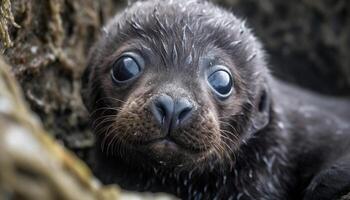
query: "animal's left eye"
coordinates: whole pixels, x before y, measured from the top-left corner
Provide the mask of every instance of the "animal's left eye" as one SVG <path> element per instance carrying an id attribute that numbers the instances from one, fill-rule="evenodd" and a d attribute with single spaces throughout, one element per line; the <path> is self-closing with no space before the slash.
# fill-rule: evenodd
<path id="1" fill-rule="evenodd" d="M 224 98 L 228 97 L 231 93 L 233 84 L 231 74 L 225 70 L 221 69 L 220 69 L 216 71 L 215 71 L 209 75 L 208 80 L 208 82 L 213 90 L 214 90 L 219 97 Z"/>

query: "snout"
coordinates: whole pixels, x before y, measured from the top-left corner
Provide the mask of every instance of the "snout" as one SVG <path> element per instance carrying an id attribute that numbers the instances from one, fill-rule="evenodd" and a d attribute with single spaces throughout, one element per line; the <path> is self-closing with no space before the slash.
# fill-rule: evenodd
<path id="1" fill-rule="evenodd" d="M 153 116 L 161 131 L 164 135 L 168 135 L 169 133 L 173 132 L 180 127 L 186 124 L 190 123 L 192 114 L 193 116 L 194 106 L 192 102 L 186 97 L 174 98 L 168 95 L 164 94 L 164 95 L 159 96 L 153 100 L 150 104 L 151 109 Z"/>

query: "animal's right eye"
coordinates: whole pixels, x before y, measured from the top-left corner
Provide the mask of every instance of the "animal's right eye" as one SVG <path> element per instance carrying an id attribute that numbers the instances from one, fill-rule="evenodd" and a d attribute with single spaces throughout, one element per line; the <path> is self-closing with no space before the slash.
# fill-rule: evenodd
<path id="1" fill-rule="evenodd" d="M 142 59 L 138 57 L 138 59 L 133 56 L 127 54 L 121 57 L 113 63 L 113 65 L 111 71 L 112 78 L 114 82 L 119 83 L 124 83 L 132 80 L 136 78 L 141 73 L 142 69 L 142 68 L 139 63 L 143 61 L 138 61 L 138 60 Z"/>

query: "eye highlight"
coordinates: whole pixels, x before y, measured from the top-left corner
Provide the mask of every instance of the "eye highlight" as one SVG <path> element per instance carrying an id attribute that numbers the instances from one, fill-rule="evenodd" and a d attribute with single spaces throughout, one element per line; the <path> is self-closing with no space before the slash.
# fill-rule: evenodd
<path id="1" fill-rule="evenodd" d="M 139 56 L 129 54 L 125 54 L 113 63 L 111 71 L 111 75 L 114 82 L 117 83 L 124 83 L 132 80 L 137 77 L 140 73 L 142 69 L 142 66 L 140 66 L 140 62 L 142 65 L 143 61 Z"/>
<path id="2" fill-rule="evenodd" d="M 208 82 L 212 89 L 218 97 L 222 98 L 226 98 L 232 93 L 233 83 L 231 74 L 226 70 L 224 69 L 219 68 L 219 69 L 211 73 L 208 77 Z"/>

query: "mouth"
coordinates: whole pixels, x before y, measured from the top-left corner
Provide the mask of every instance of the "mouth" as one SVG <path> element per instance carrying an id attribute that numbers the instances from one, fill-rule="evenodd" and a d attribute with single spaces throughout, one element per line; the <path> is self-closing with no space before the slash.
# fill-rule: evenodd
<path id="1" fill-rule="evenodd" d="M 165 152 L 169 153 L 170 152 L 174 153 L 179 152 L 191 154 L 196 154 L 205 151 L 205 149 L 199 148 L 189 147 L 189 146 L 182 143 L 174 138 L 169 137 L 171 136 L 167 136 L 165 137 L 153 139 L 143 144 L 143 146 L 145 146 L 150 147 L 150 148 L 159 152 Z"/>
<path id="2" fill-rule="evenodd" d="M 171 151 L 175 152 L 180 150 L 181 148 L 175 141 L 169 138 L 160 138 L 158 139 L 153 140 L 149 142 L 148 141 L 148 145 L 152 148 L 159 151 L 168 150 L 166 151 Z"/>
<path id="3" fill-rule="evenodd" d="M 173 163 L 177 166 L 184 166 L 191 163 L 194 159 L 195 160 L 199 161 L 211 156 L 214 151 L 211 149 L 193 149 L 181 143 L 170 137 L 164 137 L 160 138 L 154 139 L 148 141 L 148 142 L 143 144 L 141 148 L 142 153 L 147 156 L 163 166 L 169 166 L 169 163 Z"/>

